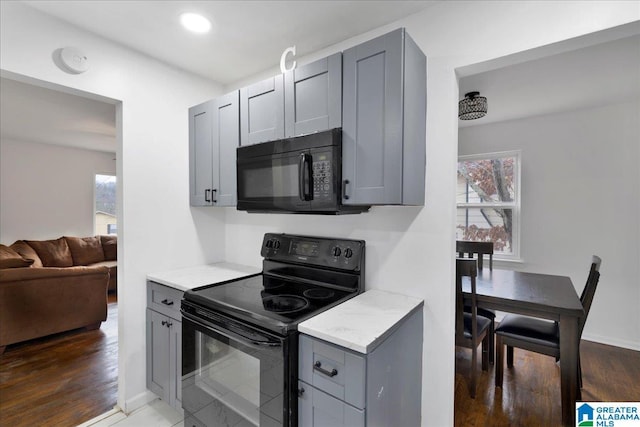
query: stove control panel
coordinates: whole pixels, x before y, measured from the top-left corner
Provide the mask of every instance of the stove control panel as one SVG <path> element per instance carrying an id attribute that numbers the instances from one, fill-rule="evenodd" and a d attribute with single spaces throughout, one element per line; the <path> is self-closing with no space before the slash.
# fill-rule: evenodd
<path id="1" fill-rule="evenodd" d="M 267 259 L 284 262 L 291 262 L 318 266 L 357 271 L 361 269 L 364 261 L 365 247 L 365 242 L 361 240 L 338 239 L 322 237 L 267 233 L 264 237 L 260 255 Z"/>

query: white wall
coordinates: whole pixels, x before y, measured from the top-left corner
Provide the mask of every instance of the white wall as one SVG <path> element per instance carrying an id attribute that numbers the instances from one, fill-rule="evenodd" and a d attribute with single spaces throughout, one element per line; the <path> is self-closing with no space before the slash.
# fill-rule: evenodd
<path id="1" fill-rule="evenodd" d="M 19 239 L 27 239 L 36 240 L 57 238 L 64 235 L 75 236 L 93 236 L 93 231 L 95 173 L 116 174 L 115 153 L 109 153 L 14 140 L 0 140 L 0 242 L 10 244 Z"/>
<path id="2" fill-rule="evenodd" d="M 640 225 L 640 177 L 638 163 L 640 152 L 640 100 L 583 110 L 463 128 L 459 132 L 459 155 L 514 150 L 522 150 L 522 191 L 521 254 L 524 262 L 518 269 L 570 276 L 578 292 L 582 291 L 587 275 L 592 253 L 602 257 L 601 278 L 584 333 L 584 338 L 609 344 L 640 350 L 640 316 L 637 309 L 640 299 L 640 245 Z"/>
<path id="3" fill-rule="evenodd" d="M 533 48 L 638 19 L 640 15 L 637 3 L 609 2 L 444 2 L 413 16 L 302 58 L 295 58 L 300 65 L 349 47 L 403 25 L 427 56 L 427 166 L 425 207 L 375 207 L 367 214 L 335 217 L 249 214 L 227 209 L 226 258 L 231 261 L 256 264 L 260 261 L 256 250 L 264 232 L 281 232 L 315 234 L 364 239 L 367 243 L 367 287 L 413 295 L 425 299 L 423 363 L 423 425 L 445 426 L 453 424 L 454 364 L 454 257 L 455 185 L 457 150 L 457 108 L 458 94 L 455 69 Z M 276 68 L 228 86 L 227 90 L 245 85 L 277 73 Z M 469 23 L 473 34 L 469 35 Z"/>
<path id="4" fill-rule="evenodd" d="M 115 101 L 119 144 L 117 156 L 119 239 L 118 251 L 119 339 L 119 387 L 118 404 L 127 411 L 144 402 L 148 396 L 145 384 L 145 337 L 146 273 L 219 260 L 223 257 L 224 226 L 222 213 L 213 209 L 190 209 L 188 197 L 188 107 L 204 101 L 222 93 L 220 85 L 173 68 L 40 13 L 17 2 L 1 1 L 0 6 L 0 67 L 3 77 L 22 79 L 39 84 L 52 83 L 58 89 L 99 95 L 100 100 Z M 55 66 L 52 60 L 52 51 L 65 46 L 77 46 L 85 51 L 91 64 L 89 71 L 79 75 L 66 74 Z"/>
<path id="5" fill-rule="evenodd" d="M 413 294 L 425 299 L 425 340 L 423 364 L 423 425 L 453 425 L 454 350 L 453 339 L 454 296 L 453 285 L 455 167 L 457 155 L 457 128 L 456 107 L 458 95 L 455 68 L 640 19 L 637 2 L 570 2 L 442 2 L 420 14 L 317 53 L 319 57 L 404 24 L 428 57 L 427 94 L 427 200 L 425 208 L 375 208 L 368 214 L 340 217 L 272 215 L 251 215 L 227 209 L 188 209 L 187 150 L 187 107 L 220 93 L 218 86 L 193 78 L 11 3 L 2 2 L 2 23 L 0 68 L 121 100 L 123 136 L 118 166 L 121 199 L 120 212 L 124 244 L 119 245 L 119 259 L 124 261 L 124 270 L 119 270 L 119 287 L 124 292 L 121 322 L 120 405 L 129 402 L 144 390 L 144 274 L 149 271 L 225 257 L 229 260 L 257 264 L 257 249 L 262 233 L 269 231 L 305 232 L 367 239 L 367 286 Z M 73 77 L 59 72 L 50 61 L 51 51 L 69 43 L 87 49 L 92 62 L 91 73 Z M 468 37 L 468 22 L 481 22 L 473 27 L 473 37 Z M 158 219 L 148 220 L 146 212 L 162 213 Z"/>

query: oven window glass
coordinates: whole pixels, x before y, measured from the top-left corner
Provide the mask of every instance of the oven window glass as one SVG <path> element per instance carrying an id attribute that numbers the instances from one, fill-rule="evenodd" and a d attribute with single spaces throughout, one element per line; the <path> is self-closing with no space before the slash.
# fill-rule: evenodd
<path id="1" fill-rule="evenodd" d="M 194 351 L 195 370 L 183 378 L 183 404 L 188 413 L 206 426 L 228 425 L 233 426 L 281 426 L 282 420 L 284 387 L 283 374 L 283 357 L 281 351 L 275 351 L 269 347 L 261 348 L 252 348 L 222 336 L 214 337 L 195 330 Z"/>

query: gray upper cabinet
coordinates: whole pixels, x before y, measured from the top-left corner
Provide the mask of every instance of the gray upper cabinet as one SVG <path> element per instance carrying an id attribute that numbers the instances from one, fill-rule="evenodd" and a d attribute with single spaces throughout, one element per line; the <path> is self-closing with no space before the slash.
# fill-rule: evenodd
<path id="1" fill-rule="evenodd" d="M 215 100 L 213 119 L 213 162 L 214 170 L 217 166 L 218 174 L 213 174 L 213 192 L 212 199 L 215 206 L 235 206 L 237 202 L 236 185 L 236 150 L 240 143 L 239 130 L 239 92 L 235 91 Z"/>
<path id="2" fill-rule="evenodd" d="M 244 146 L 277 139 L 284 138 L 284 102 L 283 75 L 281 74 L 240 89 L 241 115 L 240 123 L 241 127 L 241 145 Z"/>
<path id="3" fill-rule="evenodd" d="M 249 86 L 240 90 L 241 116 L 241 145 L 245 146 L 278 139 L 297 136 L 340 127 L 342 122 L 342 53 L 337 53 L 326 58 L 304 65 L 286 73 L 278 75 Z"/>
<path id="4" fill-rule="evenodd" d="M 426 57 L 402 27 L 392 32 L 343 51 L 343 204 L 423 205 L 425 184 L 426 102 Z"/>
<path id="5" fill-rule="evenodd" d="M 328 57 L 300 67 L 288 72 L 284 76 L 285 108 L 285 137 L 292 137 L 324 130 L 340 127 L 342 123 L 342 56 L 340 52 Z"/>
<path id="6" fill-rule="evenodd" d="M 226 95 L 193 107 L 189 109 L 190 201 L 192 206 L 236 206 L 236 149 L 239 145 L 239 92 L 235 91 Z"/>
<path id="7" fill-rule="evenodd" d="M 209 101 L 193 107 L 189 108 L 189 158 L 190 188 L 190 204 L 193 206 L 205 206 L 212 205 L 210 195 L 211 189 L 213 185 L 213 169 L 212 164 L 213 160 L 212 131 L 212 118 L 214 101 Z"/>

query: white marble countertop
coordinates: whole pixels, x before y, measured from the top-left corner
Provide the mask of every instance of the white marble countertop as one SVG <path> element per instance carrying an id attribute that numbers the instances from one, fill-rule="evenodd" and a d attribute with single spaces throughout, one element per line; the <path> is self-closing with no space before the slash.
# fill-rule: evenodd
<path id="1" fill-rule="evenodd" d="M 182 268 L 161 272 L 147 274 L 147 279 L 170 287 L 184 291 L 214 283 L 218 283 L 251 275 L 262 272 L 262 268 L 238 264 L 224 262 L 216 263 Z"/>
<path id="2" fill-rule="evenodd" d="M 297 328 L 300 332 L 361 353 L 366 354 L 372 351 L 393 331 L 402 320 L 406 318 L 416 309 L 422 309 L 423 301 L 417 298 L 378 290 L 369 290 L 311 318 L 299 324 Z"/>

